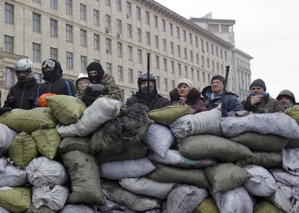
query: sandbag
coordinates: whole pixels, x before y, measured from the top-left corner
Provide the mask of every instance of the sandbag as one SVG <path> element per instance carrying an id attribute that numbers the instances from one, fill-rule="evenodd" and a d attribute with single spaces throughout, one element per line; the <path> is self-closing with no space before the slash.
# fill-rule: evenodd
<path id="1" fill-rule="evenodd" d="M 14 139 L 10 146 L 9 151 L 9 158 L 13 161 L 14 165 L 24 168 L 36 157 L 38 156 L 38 154 L 36 144 L 34 139 L 29 135 L 25 132 L 20 132 Z"/>
<path id="2" fill-rule="evenodd" d="M 66 137 L 62 139 L 59 145 L 58 155 L 60 156 L 68 152 L 77 150 L 86 154 L 91 154 L 90 146 L 90 142 L 91 138 L 87 137 L 83 137 L 69 136 L 71 137 Z"/>
<path id="3" fill-rule="evenodd" d="M 288 143 L 285 147 L 286 148 L 299 148 L 299 138 L 295 138 L 293 139 L 291 138 Z"/>
<path id="4" fill-rule="evenodd" d="M 221 121 L 221 111 L 217 108 L 214 109 L 194 114 L 190 114 L 180 117 L 170 124 L 169 124 L 171 131 L 176 138 L 184 138 L 191 135 L 206 134 L 216 135 L 220 136 L 222 135 L 220 123 Z"/>
<path id="5" fill-rule="evenodd" d="M 167 198 L 167 213 L 192 213 L 193 211 L 209 194 L 207 190 L 193 186 L 186 185 L 182 184 L 184 185 L 176 185 L 170 192 Z"/>
<path id="6" fill-rule="evenodd" d="M 274 183 L 276 182 L 272 175 L 265 169 L 263 167 L 255 165 L 248 165 L 243 168 L 248 171 L 253 177 L 245 181 L 243 185 L 247 190 L 247 191 L 253 195 L 260 197 L 264 197 L 269 196 L 275 192 L 277 188 L 276 184 Z"/>
<path id="7" fill-rule="evenodd" d="M 56 213 L 56 211 L 52 210 L 45 206 L 41 206 L 38 208 L 36 208 L 33 204 L 28 208 L 30 209 L 28 209 L 23 213 Z"/>
<path id="8" fill-rule="evenodd" d="M 163 158 L 157 154 L 153 152 L 149 152 L 148 157 L 153 161 L 157 163 L 182 168 L 203 168 L 215 165 L 218 161 L 214 159 L 190 160 L 192 159 L 190 159 L 186 158 L 180 154 L 178 150 L 171 150 L 171 149 L 166 152 L 166 156 Z"/>
<path id="9" fill-rule="evenodd" d="M 89 206 L 81 204 L 68 204 L 64 206 L 59 212 L 60 213 L 95 213 L 95 210 Z"/>
<path id="10" fill-rule="evenodd" d="M 7 187 L 21 186 L 28 182 L 27 179 L 26 171 L 24 169 L 14 166 L 11 161 L 7 161 L 9 160 L 5 157 L 1 157 L 0 160 L 0 187 L 9 186 Z"/>
<path id="11" fill-rule="evenodd" d="M 299 148 L 286 148 L 282 150 L 282 164 L 284 169 L 292 174 L 299 176 Z"/>
<path id="12" fill-rule="evenodd" d="M 36 108 L 28 110 L 22 109 L 15 109 L 0 116 L 0 123 L 7 125 L 10 128 L 18 132 L 22 132 L 23 131 L 29 134 L 38 129 L 56 128 L 55 127 L 58 122 L 57 120 L 51 111 L 48 107 L 39 107 L 41 108 Z"/>
<path id="13" fill-rule="evenodd" d="M 101 177 L 106 178 L 112 180 L 119 180 L 124 178 L 137 177 L 143 176 L 149 173 L 155 169 L 155 167 L 152 163 L 147 157 L 144 157 L 140 159 L 130 160 L 116 161 L 104 163 L 100 165 L 100 171 Z"/>
<path id="14" fill-rule="evenodd" d="M 177 168 L 155 163 L 154 166 L 155 164 L 156 169 L 152 172 L 145 176 L 152 180 L 165 183 L 178 183 L 192 185 L 207 189 L 208 189 L 212 188 L 208 181 L 203 170 L 199 169 L 185 169 Z"/>
<path id="15" fill-rule="evenodd" d="M 60 163 L 56 161 L 48 159 L 48 158 L 43 156 L 33 159 L 26 168 L 27 176 L 28 180 L 30 184 L 36 187 L 40 187 L 43 185 L 45 186 L 50 184 L 61 185 L 65 184 L 68 178 L 67 172 L 64 166 Z"/>
<path id="16" fill-rule="evenodd" d="M 58 150 L 59 144 L 61 140 L 61 138 L 56 129 L 57 128 L 52 128 L 50 129 L 43 129 L 34 131 L 31 135 L 34 140 L 35 140 L 38 151 L 44 156 L 45 156 L 50 159 L 54 159 Z"/>
<path id="17" fill-rule="evenodd" d="M 9 147 L 12 142 L 18 133 L 18 132 L 15 131 L 7 126 L 7 125 L 0 123 L 0 157 L 3 156 L 7 155 Z"/>
<path id="18" fill-rule="evenodd" d="M 122 212 L 128 209 L 124 206 L 114 201 L 110 200 L 106 198 L 106 202 L 105 205 L 100 206 L 96 206 L 97 213 L 98 212 L 109 212 L 118 211 Z"/>
<path id="19" fill-rule="evenodd" d="M 96 99 L 84 112 L 81 118 L 75 123 L 68 125 L 64 125 L 58 124 L 56 127 L 61 137 L 76 136 L 82 136 L 80 137 L 86 136 L 93 132 L 97 129 L 103 124 L 107 121 L 114 119 L 119 113 L 121 108 L 124 108 L 124 104 L 117 100 L 111 99 L 107 97 L 102 97 Z"/>
<path id="20" fill-rule="evenodd" d="M 103 194 L 101 185 L 100 180 L 100 176 L 98 167 L 94 158 L 92 155 L 86 154 L 79 151 L 72 151 L 62 155 L 63 163 L 67 167 L 71 182 L 71 192 L 68 198 L 68 203 L 77 204 L 100 205 L 105 204 L 105 199 Z"/>
<path id="21" fill-rule="evenodd" d="M 165 106 L 167 107 L 158 108 L 160 109 L 150 110 L 148 113 L 149 118 L 155 121 L 156 122 L 166 126 L 170 124 L 178 118 L 183 116 L 189 114 L 190 107 L 188 106 Z"/>
<path id="22" fill-rule="evenodd" d="M 266 200 L 261 200 L 263 201 L 259 201 L 254 205 L 254 209 L 253 213 L 284 213 L 286 212 L 280 209 L 270 202 Z"/>
<path id="23" fill-rule="evenodd" d="M 218 208 L 213 198 L 209 197 L 208 197 L 202 201 L 196 208 L 193 212 L 194 213 L 220 213 Z"/>
<path id="24" fill-rule="evenodd" d="M 133 193 L 157 198 L 162 200 L 166 199 L 168 194 L 172 188 L 175 184 L 173 183 L 163 183 L 151 180 L 151 179 L 145 177 L 141 177 L 139 178 L 126 178 L 119 180 L 119 184 L 124 188 Z"/>
<path id="25" fill-rule="evenodd" d="M 75 123 L 80 119 L 83 114 L 83 113 L 86 108 L 86 106 L 83 101 L 78 98 L 72 96 L 66 95 L 56 95 L 54 96 L 49 96 L 45 98 L 49 108 L 51 109 L 51 111 L 60 123 L 66 125 L 70 124 Z"/>
<path id="26" fill-rule="evenodd" d="M 1 206 L 0 207 L 0 213 L 10 213 L 10 211 Z"/>
<path id="27" fill-rule="evenodd" d="M 174 144 L 175 140 L 174 136 L 173 136 L 171 131 L 165 126 L 156 123 L 152 123 L 146 133 L 143 137 L 141 142 L 145 144 L 147 146 L 154 152 L 163 158 L 165 157 L 166 153 L 173 144 Z"/>
<path id="28" fill-rule="evenodd" d="M 288 138 L 276 135 L 263 135 L 258 133 L 252 132 L 245 132 L 238 135 L 230 138 L 230 140 L 237 142 L 244 145 L 253 151 L 257 151 L 276 152 L 280 152 L 288 143 L 290 139 Z"/>
<path id="29" fill-rule="evenodd" d="M 207 167 L 209 168 L 204 169 L 205 174 L 209 182 L 212 186 L 213 191 L 214 193 L 223 192 L 235 189 L 241 186 L 244 182 L 245 181 L 252 177 L 252 175 L 244 169 L 233 164 L 233 163 L 228 162 L 226 163 L 220 163 L 212 167 Z"/>
<path id="30" fill-rule="evenodd" d="M 253 156 L 252 152 L 245 146 L 232 141 L 225 138 L 212 135 L 196 135 L 192 136 L 189 136 L 183 139 L 177 139 L 179 153 L 180 152 L 184 157 L 195 160 L 204 159 L 209 159 L 213 158 L 222 161 L 227 162 L 231 162 Z"/>
<path id="31" fill-rule="evenodd" d="M 292 174 L 288 172 L 282 168 L 274 168 L 269 170 L 273 176 L 275 180 L 282 183 L 286 185 L 286 186 L 293 187 L 299 186 L 299 176 Z"/>
<path id="32" fill-rule="evenodd" d="M 262 134 L 274 134 L 279 135 L 283 137 L 290 138 L 299 138 L 299 127 L 296 121 L 284 113 L 277 112 L 275 113 L 263 113 L 265 114 L 257 113 L 251 113 L 246 116 L 242 117 L 227 117 L 222 119 L 221 123 L 222 133 L 227 137 L 233 137 L 238 135 L 244 132 L 254 132 Z"/>
<path id="33" fill-rule="evenodd" d="M 282 112 L 294 119 L 297 123 L 298 125 L 299 123 L 299 106 L 297 105 L 293 105 L 293 106 L 283 111 L 285 112 Z"/>

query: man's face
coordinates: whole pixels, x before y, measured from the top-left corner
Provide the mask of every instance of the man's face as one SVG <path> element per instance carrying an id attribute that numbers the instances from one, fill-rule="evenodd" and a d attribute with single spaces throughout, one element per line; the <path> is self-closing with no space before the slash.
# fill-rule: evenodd
<path id="1" fill-rule="evenodd" d="M 222 82 L 220 80 L 216 79 L 212 81 L 211 84 L 211 88 L 213 93 L 218 94 L 223 91 L 224 86 Z"/>
<path id="2" fill-rule="evenodd" d="M 279 99 L 279 101 L 282 106 L 287 105 L 292 103 L 291 99 L 287 96 L 281 96 Z"/>
<path id="3" fill-rule="evenodd" d="M 262 87 L 258 86 L 254 86 L 250 89 L 251 93 L 256 93 L 254 94 L 261 93 L 265 92 L 265 91 Z"/>
<path id="4" fill-rule="evenodd" d="M 148 84 L 148 82 L 146 81 L 142 81 L 140 85 L 140 87 L 146 87 Z M 149 81 L 149 85 L 152 85 L 154 83 L 151 81 Z"/>

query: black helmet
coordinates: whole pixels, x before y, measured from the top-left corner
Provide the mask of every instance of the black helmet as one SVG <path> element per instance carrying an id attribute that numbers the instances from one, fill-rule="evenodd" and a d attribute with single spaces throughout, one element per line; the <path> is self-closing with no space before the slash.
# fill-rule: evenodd
<path id="1" fill-rule="evenodd" d="M 148 79 L 148 74 L 149 73 L 146 72 L 142 73 L 140 76 L 139 74 L 138 81 L 138 88 L 140 89 L 141 82 L 147 81 Z M 156 90 L 157 76 L 152 73 L 150 73 L 149 76 L 149 81 L 153 82 L 155 87 L 155 91 Z"/>
<path id="2" fill-rule="evenodd" d="M 279 99 L 283 96 L 287 96 L 292 102 L 294 104 L 296 103 L 294 94 L 289 90 L 285 89 L 286 90 L 282 90 L 278 95 L 276 99 L 279 101 Z"/>

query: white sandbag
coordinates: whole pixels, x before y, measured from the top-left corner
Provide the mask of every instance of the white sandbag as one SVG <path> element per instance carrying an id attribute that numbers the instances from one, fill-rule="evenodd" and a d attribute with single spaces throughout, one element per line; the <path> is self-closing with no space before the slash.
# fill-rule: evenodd
<path id="1" fill-rule="evenodd" d="M 119 181 L 119 184 L 124 188 L 133 193 L 142 195 L 146 195 L 152 197 L 158 198 L 163 200 L 166 199 L 168 194 L 172 188 L 175 184 L 176 183 L 165 183 L 154 181 L 150 179 L 145 177 L 140 177 L 142 178 L 125 178 Z"/>
<path id="2" fill-rule="evenodd" d="M 293 187 L 299 186 L 299 176 L 295 175 L 292 174 L 281 168 L 274 168 L 269 170 L 273 176 L 275 180 L 282 183 L 286 185 L 286 186 Z"/>
<path id="3" fill-rule="evenodd" d="M 149 173 L 155 169 L 155 167 L 152 163 L 147 157 L 143 157 L 143 158 L 132 160 L 115 161 L 111 162 L 104 163 L 100 165 L 100 173 L 101 177 L 106 178 L 112 180 L 119 180 L 125 178 L 136 177 L 140 177 L 145 175 Z"/>
<path id="4" fill-rule="evenodd" d="M 184 138 L 191 135 L 204 134 L 218 135 L 220 136 L 222 135 L 220 123 L 221 123 L 221 110 L 217 108 L 214 109 L 194 114 L 189 114 L 181 117 L 177 119 L 169 125 L 171 130 L 173 134 L 176 138 Z"/>
<path id="5" fill-rule="evenodd" d="M 193 186 L 182 184 L 184 185 L 176 185 L 170 192 L 167 198 L 167 209 L 166 213 L 192 213 L 195 209 L 209 194 L 207 190 Z"/>
<path id="6" fill-rule="evenodd" d="M 120 110 L 124 105 L 123 103 L 117 100 L 111 99 L 107 97 L 102 97 L 95 100 L 92 105 L 87 108 L 78 122 L 68 125 L 61 125 L 59 124 L 56 126 L 57 130 L 61 137 L 74 136 L 85 136 L 91 133 L 100 127 L 104 123 L 115 118 L 119 114 Z"/>
<path id="7" fill-rule="evenodd" d="M 233 137 L 238 135 L 244 132 L 254 132 L 262 134 L 274 134 L 282 136 L 288 138 L 299 138 L 299 127 L 296 121 L 286 114 L 277 112 L 278 113 L 268 113 L 264 114 L 256 113 L 249 113 L 249 115 L 242 117 L 226 117 L 222 119 L 221 124 L 222 131 L 223 135 L 229 137 Z"/>
<path id="8" fill-rule="evenodd" d="M 9 162 L 6 157 L 1 157 L 0 160 L 0 187 L 7 186 L 12 187 L 17 186 L 21 186 L 28 182 L 27 179 L 27 177 L 25 169 L 22 169 L 13 165 L 12 162 Z"/>
<path id="9" fill-rule="evenodd" d="M 247 191 L 256 196 L 263 197 L 269 196 L 275 192 L 277 188 L 275 179 L 273 177 L 266 169 L 260 166 L 254 165 L 248 165 L 242 168 L 246 169 L 253 177 L 245 181 L 243 184 Z"/>
<path id="10" fill-rule="evenodd" d="M 54 187 L 50 185 L 46 186 L 36 187 L 34 185 L 32 188 L 32 202 L 34 206 L 38 209 L 40 206 L 44 205 L 49 208 L 55 211 L 62 209 L 65 204 L 69 194 L 69 192 L 67 188 L 59 185 L 55 185 Z"/>
<path id="11" fill-rule="evenodd" d="M 10 129 L 7 125 L 0 123 L 0 156 L 6 156 L 8 152 L 9 147 L 12 142 L 17 134 L 19 133 L 14 130 Z"/>
<path id="12" fill-rule="evenodd" d="M 299 176 L 299 148 L 286 148 L 282 150 L 282 164 L 284 169 L 292 174 Z"/>
<path id="13" fill-rule="evenodd" d="M 0 213 L 10 213 L 10 211 L 6 209 L 5 208 L 0 206 Z"/>
<path id="14" fill-rule="evenodd" d="M 110 200 L 105 197 L 105 199 L 106 203 L 104 205 L 100 206 L 96 206 L 97 212 L 111 212 L 113 210 L 118 210 L 122 211 L 126 209 L 126 207 L 114 201 Z"/>
<path id="15" fill-rule="evenodd" d="M 67 172 L 64 166 L 60 163 L 54 160 L 51 160 L 43 156 L 42 157 L 34 158 L 29 164 L 26 168 L 27 176 L 29 182 L 33 185 L 37 187 L 39 187 L 43 185 L 45 186 L 51 184 L 63 185 L 66 181 L 68 177 Z"/>
<path id="16" fill-rule="evenodd" d="M 222 193 L 216 193 L 211 192 L 212 195 L 221 213 L 252 213 L 255 202 L 254 198 L 248 193 L 244 187 L 240 187 L 233 190 Z"/>
<path id="17" fill-rule="evenodd" d="M 178 150 L 173 150 L 169 149 L 166 153 L 166 156 L 163 158 L 157 154 L 153 152 L 150 152 L 148 155 L 149 159 L 153 160 L 152 161 L 166 165 L 168 165 L 181 168 L 203 168 L 215 165 L 218 161 L 214 159 L 210 159 L 194 160 L 186 158 L 180 154 Z"/>
<path id="18" fill-rule="evenodd" d="M 175 139 L 168 127 L 156 123 L 152 123 L 154 124 L 151 124 L 147 132 L 143 137 L 141 142 L 148 146 L 151 150 L 163 158 L 165 157 L 166 153 L 169 149 L 174 143 Z"/>
<path id="19" fill-rule="evenodd" d="M 60 213 L 95 213 L 95 209 L 90 207 L 90 206 L 82 204 L 68 204 L 64 206 L 59 212 Z"/>

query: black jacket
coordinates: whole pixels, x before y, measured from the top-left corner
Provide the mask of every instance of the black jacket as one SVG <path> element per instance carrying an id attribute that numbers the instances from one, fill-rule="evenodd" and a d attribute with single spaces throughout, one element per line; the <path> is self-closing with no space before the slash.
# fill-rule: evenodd
<path id="1" fill-rule="evenodd" d="M 148 98 L 143 97 L 141 93 L 139 92 L 135 92 L 137 93 L 131 96 L 131 97 L 127 99 L 126 104 L 126 106 L 130 106 L 136 103 L 139 103 L 144 105 L 148 107 L 150 111 L 151 110 L 158 109 L 169 105 L 169 100 L 165 98 L 160 95 L 157 94 L 152 96 Z"/>

